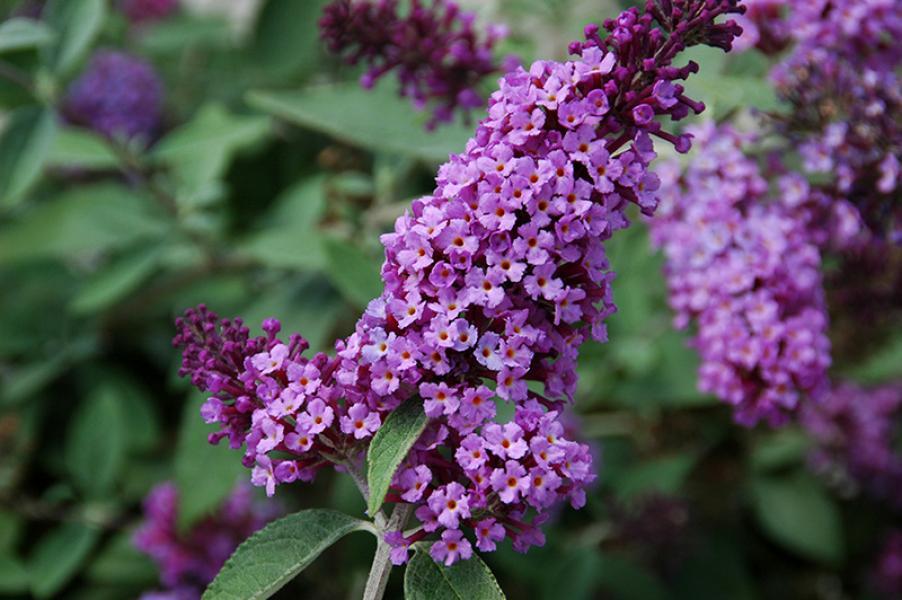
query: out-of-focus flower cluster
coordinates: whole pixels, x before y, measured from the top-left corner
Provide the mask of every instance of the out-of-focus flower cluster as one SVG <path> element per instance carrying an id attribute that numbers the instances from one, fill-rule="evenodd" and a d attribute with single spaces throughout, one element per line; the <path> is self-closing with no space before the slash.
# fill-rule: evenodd
<path id="1" fill-rule="evenodd" d="M 890 600 L 902 598 L 902 531 L 896 530 L 889 534 L 880 554 L 874 575 L 874 582 L 876 590 L 886 598 Z"/>
<path id="2" fill-rule="evenodd" d="M 899 425 L 902 421 L 902 384 L 898 383 L 867 390 L 849 382 L 835 387 L 819 404 L 807 407 L 802 416 L 802 423 L 816 441 L 816 447 L 810 459 L 815 471 L 849 478 L 871 496 L 902 509 L 902 451 L 899 446 Z"/>
<path id="3" fill-rule="evenodd" d="M 747 9 L 745 14 L 737 17 L 737 21 L 744 31 L 734 44 L 735 51 L 739 52 L 754 48 L 768 55 L 776 54 L 785 49 L 791 40 L 792 32 L 784 17 L 787 6 L 787 0 L 743 0 Z"/>
<path id="4" fill-rule="evenodd" d="M 167 482 L 156 486 L 144 500 L 144 522 L 134 535 L 133 541 L 138 550 L 146 554 L 158 565 L 163 591 L 148 592 L 142 596 L 142 600 L 198 600 L 203 590 L 239 544 L 279 514 L 280 510 L 276 504 L 255 502 L 251 486 L 244 484 L 237 486 L 214 514 L 204 518 L 184 533 L 178 530 L 179 494 L 174 483 Z"/>
<path id="5" fill-rule="evenodd" d="M 482 108 L 485 100 L 475 89 L 485 77 L 500 70 L 493 56 L 493 47 L 505 34 L 505 28 L 490 25 L 482 38 L 475 28 L 475 15 L 461 11 L 455 3 L 440 0 L 424 3 L 419 0 L 411 0 L 410 7 L 403 11 L 397 0 L 336 0 L 326 7 L 320 23 L 321 34 L 331 52 L 341 55 L 348 64 L 363 63 L 368 67 L 360 82 L 368 89 L 379 79 L 394 70 L 401 84 L 400 95 L 410 98 L 419 108 L 432 104 L 433 115 L 428 124 L 430 128 L 453 119 L 455 111 Z"/>
<path id="6" fill-rule="evenodd" d="M 576 362 L 580 345 L 589 336 L 606 340 L 605 318 L 614 311 L 604 241 L 630 224 L 624 212 L 631 202 L 650 215 L 657 205 L 658 178 L 647 169 L 654 155 L 652 135 L 688 151 L 691 137 L 670 135 L 655 117 L 677 120 L 705 106 L 684 96 L 681 84 L 698 66 L 672 67 L 670 62 L 687 44 L 704 43 L 727 49 L 739 28 L 731 21 L 715 25 L 717 17 L 738 11 L 735 1 L 698 1 L 677 4 L 649 2 L 648 11 L 631 9 L 605 24 L 608 34 L 603 40 L 596 26 L 587 28 L 587 41 L 570 47 L 577 58 L 567 63 L 541 62 L 509 73 L 489 100 L 489 112 L 465 150 L 440 168 L 434 195 L 419 199 L 382 239 L 387 255 L 381 271 L 386 291 L 371 302 L 352 335 L 336 343 L 337 356 L 301 357 L 308 344 L 295 334 L 285 344 L 277 339 L 278 322 L 266 321 L 263 336 L 252 338 L 240 322 L 222 321 L 201 306 L 180 320 L 175 344 L 184 347 L 182 374 L 213 395 L 203 408 L 205 419 L 223 425 L 212 441 L 228 436 L 234 448 L 246 444 L 245 465 L 254 467 L 253 480 L 272 494 L 276 484 L 310 478 L 325 464 L 354 465 L 388 413 L 412 396 L 421 398 L 430 423 L 393 480 L 387 500 L 415 505 L 420 526 L 407 536 L 395 530 L 387 536 L 395 563 L 406 561 L 409 545 L 435 533 L 431 556 L 447 564 L 470 557 L 473 547 L 463 531 L 474 531 L 477 548 L 489 552 L 507 536 L 521 552 L 545 539 L 537 526 L 547 518 L 546 509 L 567 498 L 575 508 L 585 503 L 584 487 L 593 480 L 589 447 L 566 439 L 559 414 L 576 388 Z M 495 422 L 495 398 L 515 404 L 515 420 L 503 424 Z"/>
<path id="7" fill-rule="evenodd" d="M 779 94 L 792 105 L 791 113 L 779 124 L 793 145 L 798 145 L 807 172 L 832 177 L 837 191 L 856 205 L 872 230 L 879 235 L 887 234 L 898 243 L 902 241 L 902 180 L 899 176 L 899 158 L 902 154 L 902 86 L 899 79 L 899 69 L 902 58 L 902 13 L 897 0 L 808 0 L 791 3 L 785 23 L 775 22 L 771 26 L 792 32 L 795 45 L 786 59 L 776 66 L 771 75 Z"/>
<path id="8" fill-rule="evenodd" d="M 164 95 L 163 84 L 152 66 L 142 59 L 118 51 L 102 50 L 94 55 L 83 73 L 71 84 L 63 101 L 62 109 L 65 117 L 69 122 L 87 127 L 109 138 L 120 140 L 138 139 L 146 142 L 152 139 L 158 132 L 161 122 Z"/>
<path id="9" fill-rule="evenodd" d="M 122 0 L 120 8 L 129 21 L 136 24 L 141 24 L 161 20 L 171 15 L 179 9 L 179 0 Z"/>
<path id="10" fill-rule="evenodd" d="M 827 369 L 831 361 L 822 285 L 819 243 L 847 240 L 858 232 L 855 210 L 842 201 L 831 200 L 797 174 L 783 173 L 777 182 L 778 193 L 772 195 L 763 168 L 743 151 L 746 138 L 730 127 L 707 124 L 692 130 L 699 139 L 698 152 L 684 172 L 678 161 L 662 164 L 662 207 L 650 225 L 654 243 L 664 249 L 671 304 L 678 328 L 694 322 L 698 330 L 693 342 L 702 358 L 699 387 L 734 406 L 736 421 L 749 426 L 763 419 L 773 425 L 783 424 L 798 406 L 801 394 L 817 396 L 828 388 Z"/>

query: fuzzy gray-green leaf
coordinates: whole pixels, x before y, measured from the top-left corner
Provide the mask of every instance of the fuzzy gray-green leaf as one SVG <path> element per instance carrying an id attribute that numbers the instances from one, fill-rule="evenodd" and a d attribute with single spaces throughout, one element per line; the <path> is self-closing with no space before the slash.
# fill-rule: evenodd
<path id="1" fill-rule="evenodd" d="M 428 553 L 425 546 L 419 546 L 406 569 L 404 583 L 404 595 L 406 600 L 504 600 L 505 596 L 492 573 L 482 560 L 475 554 L 468 560 L 461 561 L 450 567 L 435 562 Z"/>
<path id="2" fill-rule="evenodd" d="M 368 513 L 373 516 L 380 508 L 396 471 L 427 424 L 428 420 L 423 410 L 420 398 L 414 395 L 392 412 L 377 432 L 372 441 L 367 455 L 369 492 Z"/>
<path id="3" fill-rule="evenodd" d="M 312 509 L 292 514 L 269 524 L 239 546 L 204 593 L 203 600 L 257 600 L 270 597 L 311 563 L 321 553 L 339 539 L 352 532 L 367 529 L 368 523 L 335 511 Z"/>

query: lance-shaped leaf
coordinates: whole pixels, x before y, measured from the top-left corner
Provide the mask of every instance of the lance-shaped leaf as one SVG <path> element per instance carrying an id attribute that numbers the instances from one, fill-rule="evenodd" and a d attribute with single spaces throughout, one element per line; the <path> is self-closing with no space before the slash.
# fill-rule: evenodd
<path id="1" fill-rule="evenodd" d="M 367 522 L 331 510 L 311 509 L 289 515 L 271 523 L 241 544 L 225 564 L 203 595 L 203 600 L 256 600 L 268 598 L 285 585 L 316 559 L 324 550 L 349 533 L 362 530 L 372 531 L 371 525 Z"/>
<path id="2" fill-rule="evenodd" d="M 434 561 L 428 553 L 428 545 L 417 545 L 415 553 L 406 569 L 404 583 L 404 595 L 406 600 L 468 600 L 477 598 L 481 600 L 504 600 L 505 596 L 492 573 L 482 560 L 475 554 L 468 560 L 459 561 L 451 567 L 447 567 Z"/>
<path id="3" fill-rule="evenodd" d="M 392 412 L 377 432 L 372 441 L 367 455 L 369 492 L 368 505 L 368 513 L 374 516 L 382 505 L 396 471 L 426 426 L 428 419 L 425 414 L 419 397 L 413 396 Z"/>

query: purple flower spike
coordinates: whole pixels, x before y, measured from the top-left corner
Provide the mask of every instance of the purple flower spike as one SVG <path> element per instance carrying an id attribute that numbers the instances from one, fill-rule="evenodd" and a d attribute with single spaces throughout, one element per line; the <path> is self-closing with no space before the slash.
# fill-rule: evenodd
<path id="1" fill-rule="evenodd" d="M 244 465 L 254 468 L 253 481 L 271 493 L 277 484 L 312 477 L 324 464 L 362 461 L 372 435 L 400 403 L 417 397 L 430 420 L 393 480 L 386 501 L 412 504 L 421 527 L 406 536 L 389 533 L 393 562 L 404 562 L 413 543 L 433 540 L 432 557 L 449 565 L 473 554 L 467 535 L 477 530 L 478 548 L 492 549 L 506 536 L 518 552 L 545 543 L 540 527 L 553 507 L 567 500 L 575 509 L 585 505 L 587 487 L 594 479 L 591 447 L 569 439 L 560 416 L 577 388 L 576 364 L 581 344 L 590 337 L 606 341 L 605 319 L 615 311 L 605 242 L 630 224 L 625 212 L 631 203 L 650 215 L 657 205 L 658 178 L 649 171 L 656 137 L 688 150 L 688 139 L 664 131 L 664 124 L 702 109 L 678 84 L 698 68 L 670 66 L 678 51 L 697 42 L 727 49 L 740 28 L 720 16 L 741 12 L 734 0 L 686 0 L 665 10 L 651 1 L 646 12 L 632 9 L 605 25 L 610 33 L 603 41 L 591 28 L 586 42 L 573 45 L 574 60 L 562 63 L 545 61 L 509 72 L 489 100 L 488 114 L 463 152 L 440 167 L 433 194 L 417 200 L 382 239 L 384 292 L 368 304 L 352 335 L 335 343 L 336 356 L 302 357 L 305 346 L 297 337 L 282 347 L 275 330 L 253 340 L 239 323 L 221 321 L 203 307 L 185 314 L 175 344 L 184 348 L 182 373 L 213 395 L 204 411 L 205 418 L 222 426 L 212 441 L 228 436 L 235 447 L 245 446 Z M 295 414 L 320 401 L 332 410 L 332 422 L 317 434 Z M 514 422 L 494 423 L 496 402 L 513 403 Z M 287 373 L 307 373 L 310 363 L 309 387 Z"/>
<path id="2" fill-rule="evenodd" d="M 762 419 L 775 426 L 785 423 L 805 396 L 816 398 L 829 388 L 827 369 L 830 364 L 830 345 L 827 335 L 828 318 L 823 297 L 819 244 L 834 239 L 842 245 L 847 233 L 854 234 L 858 227 L 830 229 L 834 212 L 848 206 L 841 201 L 829 199 L 795 174 L 780 177 L 781 196 L 769 198 L 768 184 L 754 159 L 743 154 L 746 138 L 728 127 L 710 124 L 693 129 L 700 151 L 683 174 L 675 161 L 661 167 L 663 204 L 658 215 L 651 222 L 653 241 L 665 251 L 671 306 L 676 312 L 675 325 L 683 328 L 693 321 L 698 327 L 693 343 L 701 357 L 699 388 L 734 406 L 735 420 L 749 427 Z"/>

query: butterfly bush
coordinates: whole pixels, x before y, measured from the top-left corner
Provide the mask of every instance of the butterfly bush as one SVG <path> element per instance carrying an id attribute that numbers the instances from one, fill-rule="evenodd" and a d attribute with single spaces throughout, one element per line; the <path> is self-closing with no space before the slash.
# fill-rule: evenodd
<path id="1" fill-rule="evenodd" d="M 162 82 L 152 66 L 142 59 L 118 51 L 102 50 L 94 55 L 83 73 L 70 85 L 62 104 L 63 113 L 67 121 L 87 127 L 106 137 L 122 140 L 131 139 L 150 140 L 158 131 L 161 123 L 164 94 Z"/>
<path id="2" fill-rule="evenodd" d="M 874 233 L 888 232 L 897 243 L 902 242 L 902 203 L 900 197 L 899 158 L 902 154 L 902 87 L 899 80 L 899 68 L 902 57 L 902 14 L 897 0 L 808 0 L 792 3 L 784 28 L 793 34 L 795 45 L 788 56 L 774 68 L 770 76 L 780 96 L 790 104 L 791 112 L 779 125 L 794 145 L 798 145 L 806 172 L 833 177 L 838 192 L 857 205 Z"/>
<path id="3" fill-rule="evenodd" d="M 475 17 L 472 13 L 462 12 L 456 3 L 438 0 L 428 3 L 412 0 L 408 11 L 402 10 L 397 0 L 336 0 L 326 6 L 320 22 L 321 35 L 331 52 L 340 55 L 350 65 L 365 64 L 367 69 L 360 81 L 364 87 L 371 88 L 380 78 L 393 71 L 398 75 L 401 96 L 409 97 L 419 109 L 432 104 L 433 114 L 427 125 L 433 129 L 438 123 L 451 121 L 457 109 L 465 112 L 484 107 L 484 99 L 475 88 L 487 76 L 500 70 L 493 56 L 494 45 L 505 36 L 505 28 L 495 25 L 489 26 L 482 37 L 474 27 Z"/>
<path id="4" fill-rule="evenodd" d="M 679 68 L 670 65 L 685 46 L 702 42 L 727 50 L 739 29 L 733 21 L 715 22 L 718 17 L 741 10 L 732 1 L 649 2 L 645 10 L 631 9 L 604 23 L 606 38 L 595 25 L 587 28 L 585 42 L 571 44 L 572 62 L 540 61 L 507 74 L 489 100 L 488 113 L 464 151 L 440 167 L 433 195 L 418 199 L 382 238 L 386 259 L 381 270 L 386 290 L 370 303 L 350 336 L 335 343 L 336 355 L 302 356 L 308 344 L 297 334 L 282 342 L 276 320 L 263 322 L 264 335 L 253 338 L 240 320 L 221 320 L 204 306 L 187 311 L 174 342 L 184 348 L 181 373 L 212 395 L 203 407 L 203 418 L 222 427 L 210 441 L 228 438 L 233 448 L 245 447 L 244 464 L 253 469 L 252 480 L 273 495 L 277 484 L 312 479 L 318 470 L 333 463 L 353 472 L 387 415 L 410 397 L 421 403 L 429 423 L 395 476 L 386 500 L 413 506 L 417 523 L 410 530 L 387 532 L 393 563 L 404 563 L 411 544 L 432 535 L 431 556 L 448 564 L 470 557 L 475 548 L 490 552 L 507 537 L 520 552 L 544 541 L 539 525 L 549 517 L 548 509 L 565 500 L 578 509 L 585 503 L 585 487 L 594 480 L 590 449 L 565 435 L 561 414 L 575 392 L 578 349 L 588 336 L 606 341 L 605 319 L 615 310 L 604 243 L 616 231 L 630 225 L 625 211 L 632 203 L 650 215 L 657 205 L 658 177 L 647 168 L 654 157 L 653 137 L 687 151 L 691 136 L 665 132 L 659 119 L 678 120 L 705 107 L 686 96 L 679 82 L 697 70 L 695 62 Z M 512 403 L 514 419 L 505 423 L 496 422 L 496 402 Z"/>
<path id="5" fill-rule="evenodd" d="M 810 458 L 815 472 L 836 473 L 851 479 L 867 493 L 898 508 L 902 508 L 902 452 L 898 445 L 898 425 L 902 416 L 902 384 L 898 382 L 872 389 L 866 389 L 850 383 L 839 384 L 819 405 L 807 407 L 802 416 L 802 422 L 817 444 Z"/>
<path id="6" fill-rule="evenodd" d="M 203 590 L 242 541 L 280 514 L 278 505 L 255 502 L 252 488 L 246 484 L 240 484 L 235 488 L 213 515 L 204 518 L 185 532 L 178 530 L 179 497 L 178 490 L 172 482 L 157 485 L 144 500 L 144 521 L 133 537 L 135 547 L 150 557 L 158 566 L 164 591 L 147 592 L 141 600 L 198 600 Z"/>
<path id="7" fill-rule="evenodd" d="M 803 394 L 818 398 L 828 387 L 827 369 L 831 363 L 821 271 L 820 244 L 843 244 L 859 232 L 856 210 L 843 201 L 830 198 L 796 173 L 782 172 L 773 159 L 763 167 L 743 150 L 752 139 L 727 125 L 719 126 L 709 123 L 692 129 L 698 139 L 698 152 L 684 171 L 677 160 L 660 166 L 662 205 L 651 225 L 652 240 L 666 255 L 666 272 L 676 327 L 684 328 L 693 322 L 698 330 L 692 342 L 701 357 L 699 387 L 733 406 L 736 421 L 750 426 L 762 420 L 774 425 L 783 424 L 794 413 Z M 773 186 L 764 175 L 778 174 Z"/>

